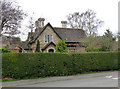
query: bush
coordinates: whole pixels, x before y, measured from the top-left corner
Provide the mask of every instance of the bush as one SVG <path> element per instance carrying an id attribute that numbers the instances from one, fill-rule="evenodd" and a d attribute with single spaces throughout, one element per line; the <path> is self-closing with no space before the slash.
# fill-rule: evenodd
<path id="1" fill-rule="evenodd" d="M 34 52 L 40 52 L 40 44 L 39 40 L 37 40 L 36 51 Z"/>
<path id="2" fill-rule="evenodd" d="M 2 57 L 3 57 L 2 66 L 2 72 L 3 78 L 8 77 L 17 79 L 30 78 L 40 77 L 53 76 L 60 76 L 71 75 L 85 72 L 98 71 L 115 70 L 119 69 L 118 66 L 118 53 L 116 52 L 101 52 L 97 53 L 70 53 L 66 54 L 54 53 L 4 53 Z"/>
<path id="3" fill-rule="evenodd" d="M 4 53 L 9 53 L 11 51 L 7 48 L 9 48 L 9 46 L 5 46 L 5 47 L 0 49 L 1 52 Z"/>
<path id="4" fill-rule="evenodd" d="M 67 47 L 65 41 L 60 40 L 59 42 L 58 40 L 58 42 L 55 49 L 57 51 L 55 52 L 66 53 L 67 51 Z"/>

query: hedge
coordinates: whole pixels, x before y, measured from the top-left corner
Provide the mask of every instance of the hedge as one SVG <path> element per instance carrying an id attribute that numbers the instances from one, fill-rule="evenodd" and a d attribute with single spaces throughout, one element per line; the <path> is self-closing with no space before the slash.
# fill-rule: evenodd
<path id="1" fill-rule="evenodd" d="M 118 53 L 116 52 L 100 52 L 98 53 L 68 53 L 64 54 L 56 53 L 6 53 L 2 54 L 2 77 L 4 78 L 6 77 L 18 79 L 29 78 L 41 77 L 52 76 L 60 76 L 71 75 L 85 72 L 98 71 L 114 70 L 118 70 Z"/>

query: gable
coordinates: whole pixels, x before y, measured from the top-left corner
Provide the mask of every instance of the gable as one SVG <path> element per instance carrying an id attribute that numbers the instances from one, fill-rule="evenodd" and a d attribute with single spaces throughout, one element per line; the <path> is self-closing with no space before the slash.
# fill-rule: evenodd
<path id="1" fill-rule="evenodd" d="M 53 45 L 55 47 L 57 46 L 52 42 L 51 42 L 47 44 L 41 49 L 44 50 L 50 46 L 51 45 Z"/>
<path id="2" fill-rule="evenodd" d="M 62 40 L 62 39 L 54 29 L 49 22 L 38 35 L 39 36 L 35 36 L 37 37 L 29 43 L 33 43 L 40 37 L 41 33 L 42 35 L 43 33 L 47 28 L 52 29 L 52 30 L 58 37 L 58 38 Z"/>

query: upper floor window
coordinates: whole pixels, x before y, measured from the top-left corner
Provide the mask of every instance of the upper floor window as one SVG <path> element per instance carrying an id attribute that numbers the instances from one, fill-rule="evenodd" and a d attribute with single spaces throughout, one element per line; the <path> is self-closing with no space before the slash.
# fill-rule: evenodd
<path id="1" fill-rule="evenodd" d="M 45 35 L 45 36 L 44 40 L 45 38 L 44 42 L 51 42 L 53 40 L 53 36 L 51 35 Z"/>

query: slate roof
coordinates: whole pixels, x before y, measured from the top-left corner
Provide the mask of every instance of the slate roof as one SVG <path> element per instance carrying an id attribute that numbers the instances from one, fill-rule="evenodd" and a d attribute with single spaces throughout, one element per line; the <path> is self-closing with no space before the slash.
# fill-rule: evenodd
<path id="1" fill-rule="evenodd" d="M 80 38 L 81 40 L 84 36 L 85 38 L 85 32 L 81 29 L 67 28 L 58 28 L 56 27 L 54 28 L 57 33 L 59 34 L 63 41 L 64 40 L 66 42 L 80 42 Z"/>

